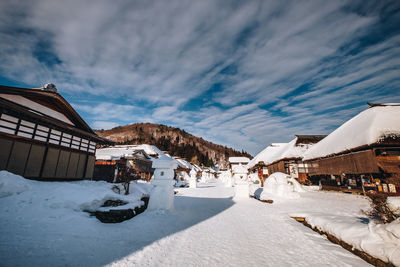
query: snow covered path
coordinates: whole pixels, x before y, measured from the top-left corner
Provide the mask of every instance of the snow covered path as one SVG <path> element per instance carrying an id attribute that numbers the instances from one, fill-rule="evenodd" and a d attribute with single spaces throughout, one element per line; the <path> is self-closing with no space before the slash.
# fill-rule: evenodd
<path id="1" fill-rule="evenodd" d="M 175 211 L 163 214 L 159 212 L 146 212 L 128 221 L 118 224 L 103 224 L 94 218 L 76 208 L 74 203 L 57 204 L 60 200 L 60 193 L 51 188 L 57 183 L 44 183 L 46 195 L 41 191 L 27 191 L 16 195 L 0 198 L 0 261 L 2 266 L 100 266 L 109 264 L 117 266 L 283 266 L 365 266 L 367 263 L 290 218 L 290 212 L 329 212 L 331 206 L 335 205 L 334 213 L 344 215 L 352 213 L 367 205 L 366 201 L 353 196 L 315 192 L 307 192 L 298 200 L 281 200 L 271 205 L 262 203 L 253 199 L 246 199 L 236 202 L 233 198 L 233 188 L 227 188 L 218 183 L 200 184 L 198 189 L 180 188 L 175 198 Z"/>
<path id="2" fill-rule="evenodd" d="M 196 217 L 202 214 L 207 219 L 179 232 L 164 238 L 112 264 L 116 266 L 126 265 L 149 266 L 319 266 L 323 265 L 336 266 L 367 266 L 367 263 L 338 246 L 331 243 L 324 238 L 290 218 L 286 212 L 281 212 L 270 205 L 251 199 L 242 200 L 236 203 L 232 201 L 233 189 L 223 187 L 219 184 L 203 184 L 197 189 L 181 189 L 176 199 L 176 213 L 183 217 Z M 188 201 L 187 197 L 194 197 L 204 199 L 201 201 Z"/>

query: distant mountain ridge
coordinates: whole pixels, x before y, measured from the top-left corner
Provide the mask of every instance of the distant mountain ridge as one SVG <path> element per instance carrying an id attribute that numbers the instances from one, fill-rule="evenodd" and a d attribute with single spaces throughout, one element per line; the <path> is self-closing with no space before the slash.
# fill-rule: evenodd
<path id="1" fill-rule="evenodd" d="M 129 125 L 116 127 L 109 130 L 96 130 L 95 132 L 101 136 L 112 140 L 119 144 L 149 144 L 157 146 L 160 150 L 167 151 L 173 156 L 176 156 L 184 158 L 193 163 L 197 164 L 201 164 L 205 166 L 212 166 L 217 163 L 220 167 L 226 167 L 228 163 L 228 158 L 232 156 L 243 156 L 251 158 L 251 155 L 244 151 L 239 151 L 204 140 L 203 138 L 192 135 L 181 129 L 160 124 L 144 123 L 137 123 Z"/>

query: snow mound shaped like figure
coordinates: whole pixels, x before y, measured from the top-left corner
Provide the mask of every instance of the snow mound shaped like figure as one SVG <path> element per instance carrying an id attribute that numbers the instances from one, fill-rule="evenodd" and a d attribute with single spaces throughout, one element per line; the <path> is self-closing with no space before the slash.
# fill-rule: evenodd
<path id="1" fill-rule="evenodd" d="M 18 175 L 16 175 L 6 171 L 0 171 L 0 198 L 22 193 L 22 192 L 30 190 L 31 186 L 30 185 L 32 182 L 29 180 L 25 179 Z"/>
<path id="2" fill-rule="evenodd" d="M 269 199 L 273 196 L 278 196 L 278 197 L 290 199 L 299 198 L 300 196 L 297 192 L 304 192 L 304 190 L 301 186 L 297 181 L 286 174 L 279 172 L 277 172 L 272 174 L 268 177 L 264 183 L 263 191 L 260 196 L 261 200 Z"/>

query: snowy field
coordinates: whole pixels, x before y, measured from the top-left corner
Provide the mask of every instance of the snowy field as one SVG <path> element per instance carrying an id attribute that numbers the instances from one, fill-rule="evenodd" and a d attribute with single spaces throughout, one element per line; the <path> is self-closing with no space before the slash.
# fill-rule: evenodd
<path id="1" fill-rule="evenodd" d="M 166 213 L 147 211 L 128 221 L 117 224 L 104 224 L 82 211 L 83 207 L 95 207 L 101 199 L 120 196 L 110 191 L 111 185 L 102 182 L 46 183 L 17 179 L 15 183 L 5 182 L 4 177 L 0 177 L 1 181 L 0 186 L 0 213 L 1 219 L 0 236 L 0 261 L 2 266 L 99 266 L 103 265 L 128 266 L 317 266 L 325 265 L 334 266 L 367 266 L 367 263 L 340 247 L 329 242 L 323 237 L 290 218 L 291 213 L 321 214 L 359 217 L 361 221 L 365 220 L 358 210 L 368 208 L 368 202 L 360 197 L 342 194 L 318 192 L 301 192 L 301 198 L 277 200 L 274 204 L 266 204 L 253 199 L 246 199 L 235 202 L 233 198 L 233 188 L 224 187 L 220 182 L 200 184 L 198 189 L 180 188 L 175 198 L 175 211 Z M 132 185 L 133 195 L 126 199 L 134 206 L 142 194 L 150 189 L 144 184 Z"/>

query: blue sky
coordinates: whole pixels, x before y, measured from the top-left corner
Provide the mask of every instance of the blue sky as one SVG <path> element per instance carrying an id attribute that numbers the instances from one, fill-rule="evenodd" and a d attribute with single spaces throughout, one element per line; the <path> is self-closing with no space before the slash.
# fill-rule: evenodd
<path id="1" fill-rule="evenodd" d="M 54 83 L 62 94 L 93 128 L 106 128 L 138 122 L 160 123 L 182 128 L 191 133 L 217 143 L 248 151 L 253 155 L 271 143 L 289 141 L 297 134 L 327 134 L 353 116 L 367 108 L 366 102 L 400 102 L 400 1 L 212 1 L 208 0 L 196 1 L 101 1 L 78 0 L 66 1 L 44 0 L 21 1 L 0 1 L 0 84 L 27 87 L 39 87 L 48 82 Z"/>

